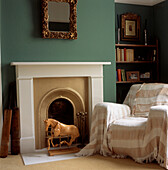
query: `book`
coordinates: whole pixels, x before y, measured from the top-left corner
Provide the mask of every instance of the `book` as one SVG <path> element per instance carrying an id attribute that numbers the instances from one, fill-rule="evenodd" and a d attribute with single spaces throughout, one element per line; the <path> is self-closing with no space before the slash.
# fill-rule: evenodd
<path id="1" fill-rule="evenodd" d="M 130 49 L 130 61 L 134 61 L 134 49 Z"/>
<path id="2" fill-rule="evenodd" d="M 115 58 L 117 62 L 117 49 L 115 47 Z"/>
<path id="3" fill-rule="evenodd" d="M 116 70 L 116 81 L 118 81 L 118 74 Z"/>
<path id="4" fill-rule="evenodd" d="M 120 61 L 120 50 L 121 49 L 117 48 L 117 61 Z"/>
<path id="5" fill-rule="evenodd" d="M 126 61 L 129 61 L 129 49 L 126 49 Z"/>
<path id="6" fill-rule="evenodd" d="M 125 70 L 123 69 L 121 69 L 121 79 L 122 81 L 126 81 L 126 79 Z"/>
<path id="7" fill-rule="evenodd" d="M 120 53 L 119 57 L 119 61 L 122 61 L 122 54 L 121 49 L 119 49 Z"/>
<path id="8" fill-rule="evenodd" d="M 121 61 L 124 61 L 124 49 L 121 49 Z"/>
<path id="9" fill-rule="evenodd" d="M 129 49 L 125 48 L 121 49 L 119 48 L 120 47 L 116 48 L 116 61 L 134 61 L 134 49 Z"/>
<path id="10" fill-rule="evenodd" d="M 128 61 L 126 59 L 126 50 L 128 49 L 124 48 L 124 61 Z"/>
<path id="11" fill-rule="evenodd" d="M 127 61 L 134 61 L 134 49 L 126 49 L 126 58 L 125 56 L 126 60 Z"/>
<path id="12" fill-rule="evenodd" d="M 121 69 L 117 69 L 117 73 L 118 81 L 121 81 Z"/>

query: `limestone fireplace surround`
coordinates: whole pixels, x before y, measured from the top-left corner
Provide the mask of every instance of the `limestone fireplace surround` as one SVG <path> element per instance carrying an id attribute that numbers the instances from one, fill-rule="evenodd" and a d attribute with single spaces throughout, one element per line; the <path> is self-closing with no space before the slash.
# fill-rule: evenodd
<path id="1" fill-rule="evenodd" d="M 66 119 L 65 115 L 71 115 L 71 120 L 73 120 L 73 124 L 71 121 L 71 124 L 78 126 L 78 122 L 77 118 L 76 113 L 83 112 L 88 112 L 88 78 L 86 77 L 53 77 L 55 78 L 52 77 L 48 78 L 35 78 L 33 79 L 34 89 L 34 109 L 35 117 L 34 115 L 35 121 L 35 144 L 36 144 L 35 148 L 37 149 L 41 149 L 46 147 L 46 138 L 45 125 L 43 121 L 44 120 L 50 118 L 48 114 L 51 103 L 59 99 L 64 99 L 64 101 L 66 101 L 70 102 L 71 106 L 72 106 L 73 110 L 73 115 L 71 114 L 72 112 L 71 112 L 67 110 L 64 115 L 62 114 L 58 114 Z M 56 117 L 56 110 L 64 110 L 63 105 L 61 105 L 59 101 L 59 106 L 58 107 L 53 113 Z M 88 132 L 88 118 L 86 121 L 86 127 L 87 129 L 86 134 L 90 134 Z M 68 120 L 62 120 L 62 118 L 61 118 L 60 122 L 65 121 L 65 122 Z"/>
<path id="2" fill-rule="evenodd" d="M 20 145 L 21 153 L 25 153 L 32 152 L 36 151 L 36 147 L 35 122 L 39 122 L 41 119 L 35 121 L 35 112 L 34 93 L 35 89 L 34 88 L 34 83 L 35 79 L 46 78 L 88 78 L 88 105 L 89 125 L 90 127 L 91 115 L 92 111 L 96 103 L 103 102 L 103 65 L 110 65 L 110 62 L 12 62 L 11 65 L 16 67 L 17 92 L 17 96 L 18 106 L 20 109 L 20 126 L 21 134 Z M 75 98 L 71 100 L 79 100 L 81 107 L 85 107 L 82 99 L 80 99 L 80 94 L 72 89 L 68 87 L 65 88 L 53 89 L 42 98 L 47 101 L 48 99 L 51 100 L 55 99 L 54 94 L 60 92 L 61 90 L 65 90 L 67 94 L 72 93 Z M 46 101 L 41 105 L 45 105 Z"/>

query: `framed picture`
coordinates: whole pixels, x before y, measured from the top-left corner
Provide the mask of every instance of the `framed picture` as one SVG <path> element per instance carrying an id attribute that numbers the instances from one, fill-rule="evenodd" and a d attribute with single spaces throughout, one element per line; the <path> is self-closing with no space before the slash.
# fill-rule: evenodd
<path id="1" fill-rule="evenodd" d="M 128 71 L 126 72 L 127 80 L 128 81 L 139 81 L 140 80 L 139 75 L 139 71 Z"/>
<path id="2" fill-rule="evenodd" d="M 122 14 L 121 17 L 121 40 L 124 41 L 140 41 L 140 16 L 136 15 L 138 14 L 127 13 L 126 14 Z"/>

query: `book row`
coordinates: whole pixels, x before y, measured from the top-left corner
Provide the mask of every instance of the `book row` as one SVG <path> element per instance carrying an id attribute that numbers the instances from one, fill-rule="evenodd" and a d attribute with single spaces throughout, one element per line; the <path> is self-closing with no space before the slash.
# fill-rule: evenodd
<path id="1" fill-rule="evenodd" d="M 124 48 L 122 49 L 118 47 L 118 49 L 117 47 L 115 53 L 116 57 L 116 61 L 134 61 L 134 49 L 130 49 Z"/>
<path id="2" fill-rule="evenodd" d="M 116 72 L 116 80 L 120 82 L 121 81 L 140 81 L 140 79 L 143 79 L 150 80 L 151 76 L 151 73 L 149 72 L 141 73 L 138 71 L 126 71 L 126 73 L 124 69 L 117 69 Z"/>
<path id="3" fill-rule="evenodd" d="M 116 81 L 126 81 L 126 74 L 124 69 L 117 69 L 116 74 Z"/>

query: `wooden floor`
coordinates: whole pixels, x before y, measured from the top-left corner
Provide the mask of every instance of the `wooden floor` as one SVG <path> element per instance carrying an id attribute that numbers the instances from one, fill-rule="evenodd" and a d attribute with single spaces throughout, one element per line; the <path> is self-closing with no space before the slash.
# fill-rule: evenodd
<path id="1" fill-rule="evenodd" d="M 47 163 L 38 164 L 34 165 L 29 165 L 25 166 L 20 155 L 15 155 L 17 156 L 12 155 L 8 155 L 8 157 L 6 158 L 0 158 L 0 170 L 25 170 L 29 169 L 34 170 L 158 170 L 163 169 L 161 170 L 165 169 L 161 167 L 156 163 L 144 164 L 139 164 L 135 162 L 131 159 L 114 159 L 110 157 L 105 157 L 98 155 L 87 157 L 82 157 L 75 159 L 67 160 L 63 161 L 59 161 Z"/>

